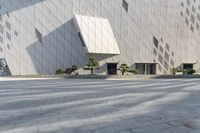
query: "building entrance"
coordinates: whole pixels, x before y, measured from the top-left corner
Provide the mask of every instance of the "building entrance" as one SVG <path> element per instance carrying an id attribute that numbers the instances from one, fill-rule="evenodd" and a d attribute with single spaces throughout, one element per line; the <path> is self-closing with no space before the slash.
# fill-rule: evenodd
<path id="1" fill-rule="evenodd" d="M 110 75 L 117 75 L 117 63 L 108 63 L 107 66 L 107 74 Z"/>
<path id="2" fill-rule="evenodd" d="M 136 68 L 139 72 L 139 74 L 144 75 L 152 75 L 157 74 L 156 69 L 156 65 L 158 64 L 148 63 L 136 63 Z"/>

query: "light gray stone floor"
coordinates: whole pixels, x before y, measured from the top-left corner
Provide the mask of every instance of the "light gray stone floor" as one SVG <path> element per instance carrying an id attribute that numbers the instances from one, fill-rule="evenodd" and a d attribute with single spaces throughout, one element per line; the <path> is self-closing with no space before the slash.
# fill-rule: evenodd
<path id="1" fill-rule="evenodd" d="M 200 133 L 200 80 L 190 79 L 179 79 L 173 80 L 169 79 L 165 80 L 151 80 L 123 81 L 119 80 L 115 81 L 99 80 L 79 80 L 57 79 L 49 80 L 9 81 L 0 81 L 0 133 Z"/>

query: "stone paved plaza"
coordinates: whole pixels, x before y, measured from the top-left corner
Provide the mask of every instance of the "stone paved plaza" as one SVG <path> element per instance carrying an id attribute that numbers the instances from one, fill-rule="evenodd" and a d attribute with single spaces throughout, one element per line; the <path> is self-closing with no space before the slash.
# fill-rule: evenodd
<path id="1" fill-rule="evenodd" d="M 140 80 L 130 81 L 122 80 L 124 81 L 118 80 L 113 81 L 109 80 L 79 80 L 57 79 L 50 79 L 46 80 L 8 81 L 0 81 L 0 133 L 200 133 L 200 80 L 192 79 Z"/>

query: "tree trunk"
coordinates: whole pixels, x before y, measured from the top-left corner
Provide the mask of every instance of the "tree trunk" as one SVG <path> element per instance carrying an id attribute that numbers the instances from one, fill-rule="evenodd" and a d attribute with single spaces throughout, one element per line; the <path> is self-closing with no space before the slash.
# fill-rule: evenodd
<path id="1" fill-rule="evenodd" d="M 94 70 L 92 68 L 91 70 L 91 75 L 95 74 L 94 73 Z"/>

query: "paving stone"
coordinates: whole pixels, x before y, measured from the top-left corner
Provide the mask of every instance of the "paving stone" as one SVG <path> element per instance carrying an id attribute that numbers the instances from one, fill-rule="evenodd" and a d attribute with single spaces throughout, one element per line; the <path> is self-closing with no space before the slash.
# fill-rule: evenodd
<path id="1" fill-rule="evenodd" d="M 199 133 L 200 131 L 200 96 L 199 98 L 200 90 L 199 79 L 195 80 L 181 79 L 173 80 L 169 79 L 163 80 L 159 79 L 153 80 L 122 81 L 102 80 L 80 80 L 58 79 L 51 80 L 33 80 L 25 81 L 21 80 L 13 81 L 0 81 L 0 133 Z"/>

